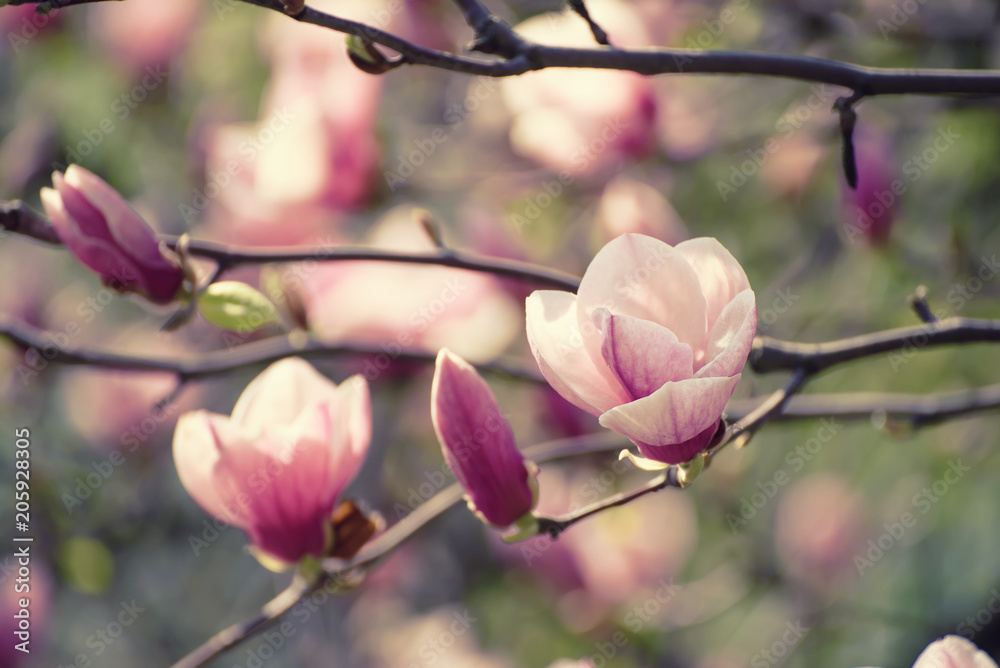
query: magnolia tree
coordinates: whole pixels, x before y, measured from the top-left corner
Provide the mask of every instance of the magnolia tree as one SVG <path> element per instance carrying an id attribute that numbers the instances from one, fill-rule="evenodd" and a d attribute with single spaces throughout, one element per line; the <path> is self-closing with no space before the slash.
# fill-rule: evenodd
<path id="1" fill-rule="evenodd" d="M 765 7 L 753 2 L 569 0 L 565 8 L 516 1 L 444 0 L 6 1 L 0 11 L 3 33 L 0 196 L 0 236 L 5 504 L 9 541 L 0 573 L 4 666 L 768 666 L 992 666 L 1000 648 L 996 437 L 1000 356 L 987 344 L 1000 342 L 995 225 L 1000 71 L 986 69 L 997 57 L 992 5 L 822 1 Z"/>

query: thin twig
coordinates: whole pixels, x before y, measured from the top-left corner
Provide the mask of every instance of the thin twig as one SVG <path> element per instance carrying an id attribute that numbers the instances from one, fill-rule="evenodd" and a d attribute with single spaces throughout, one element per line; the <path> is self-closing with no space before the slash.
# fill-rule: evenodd
<path id="1" fill-rule="evenodd" d="M 404 252 L 364 247 L 341 245 L 302 246 L 276 248 L 242 247 L 189 239 L 185 251 L 189 255 L 213 260 L 218 265 L 212 281 L 234 267 L 255 264 L 305 262 L 366 261 L 433 265 L 473 271 L 519 280 L 564 291 L 577 292 L 580 279 L 568 273 L 521 261 L 479 255 L 448 248 L 441 248 L 425 252 Z M 18 200 L 0 201 L 0 228 L 52 244 L 61 244 L 50 223 L 42 216 Z M 160 239 L 172 249 L 176 249 L 180 237 L 160 234 Z"/>
<path id="2" fill-rule="evenodd" d="M 194 355 L 153 357 L 120 354 L 115 352 L 74 345 L 58 345 L 56 333 L 45 331 L 0 314 L 0 335 L 23 347 L 34 350 L 48 363 L 53 363 L 135 371 L 156 371 L 173 373 L 182 382 L 233 372 L 246 366 L 266 364 L 291 356 L 313 359 L 352 355 L 383 355 L 392 360 L 433 363 L 437 353 L 411 348 L 389 351 L 378 344 L 356 343 L 329 344 L 312 338 L 303 340 L 281 336 L 245 343 L 228 350 L 219 350 Z M 497 361 L 477 365 L 479 369 L 544 384 L 544 379 L 535 371 Z M 34 368 L 29 360 L 24 361 L 28 368 Z"/>
<path id="3" fill-rule="evenodd" d="M 238 266 L 252 264 L 300 262 L 368 261 L 436 265 L 485 273 L 524 281 L 560 290 L 575 292 L 579 286 L 579 278 L 567 273 L 520 261 L 478 255 L 448 248 L 424 252 L 402 252 L 363 247 L 346 246 L 290 247 L 277 249 L 245 248 L 203 241 L 191 240 L 187 249 L 190 255 L 211 259 L 219 264 L 220 274 L 227 270 Z M 172 249 L 179 238 L 165 235 L 162 237 Z"/>
<path id="4" fill-rule="evenodd" d="M 1000 408 L 1000 383 L 970 390 L 922 394 L 861 392 L 799 395 L 791 398 L 780 413 L 772 417 L 771 421 L 782 422 L 826 417 L 848 420 L 871 420 L 878 426 L 895 423 L 902 423 L 914 428 L 930 426 L 955 418 L 978 412 Z M 759 398 L 732 400 L 726 409 L 727 417 L 740 418 L 761 405 Z"/>

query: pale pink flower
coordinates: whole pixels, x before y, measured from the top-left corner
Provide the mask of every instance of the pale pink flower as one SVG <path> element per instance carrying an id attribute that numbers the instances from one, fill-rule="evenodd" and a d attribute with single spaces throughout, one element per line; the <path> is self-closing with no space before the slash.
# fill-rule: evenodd
<path id="1" fill-rule="evenodd" d="M 431 399 L 431 418 L 447 463 L 466 492 L 470 507 L 487 522 L 499 528 L 506 528 L 530 512 L 535 503 L 534 473 L 517 448 L 513 433 L 490 387 L 474 368 L 464 360 L 446 349 L 442 349 L 437 356 Z"/>
<path id="2" fill-rule="evenodd" d="M 948 635 L 930 644 L 918 657 L 912 668 L 997 668 L 997 663 L 970 641 L 965 638 L 954 635 Z"/>
<path id="3" fill-rule="evenodd" d="M 184 414 L 178 421 L 173 443 L 175 463 L 183 486 L 205 511 L 244 530 L 266 565 L 295 563 L 307 555 L 322 556 L 331 546 L 330 515 L 343 489 L 353 478 L 363 462 L 371 436 L 371 413 L 367 382 L 357 375 L 338 386 L 325 378 L 300 358 L 289 358 L 272 364 L 242 392 L 230 418 L 202 410 Z"/>
<path id="4" fill-rule="evenodd" d="M 64 175 L 56 171 L 52 176 L 54 188 L 42 188 L 41 201 L 50 220 L 60 239 L 79 260 L 99 274 L 105 284 L 120 292 L 138 292 L 153 302 L 164 304 L 174 300 L 184 280 L 182 268 L 164 255 L 156 234 L 119 193 L 99 177 L 79 165 L 70 165 Z"/>
<path id="5" fill-rule="evenodd" d="M 693 238 L 674 247 L 645 235 L 627 234 L 609 243 L 596 255 L 584 275 L 577 295 L 558 291 L 536 291 L 526 300 L 527 337 L 543 375 L 560 394 L 583 410 L 598 416 L 602 426 L 630 437 L 645 458 L 667 463 L 687 462 L 710 442 L 720 425 L 721 415 L 739 380 L 758 324 L 755 298 L 742 267 L 715 238 Z"/>

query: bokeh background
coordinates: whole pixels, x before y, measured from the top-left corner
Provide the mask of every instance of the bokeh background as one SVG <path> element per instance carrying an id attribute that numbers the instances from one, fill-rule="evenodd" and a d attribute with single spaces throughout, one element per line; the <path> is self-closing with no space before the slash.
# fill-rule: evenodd
<path id="1" fill-rule="evenodd" d="M 670 242 L 715 235 L 741 261 L 757 294 L 761 334 L 801 341 L 820 341 L 916 323 L 905 298 L 923 283 L 939 316 L 998 317 L 1000 134 L 997 100 L 910 96 L 865 100 L 858 109 L 859 191 L 844 189 L 832 87 L 763 78 L 686 76 L 650 78 L 616 72 L 546 71 L 503 82 L 408 66 L 379 77 L 362 74 L 346 59 L 343 36 L 230 0 L 126 0 L 36 14 L 28 7 L 0 7 L 0 198 L 37 202 L 53 171 L 75 161 L 110 181 L 159 231 L 244 245 L 363 243 L 402 249 L 432 248 L 417 220 L 433 216 L 448 245 L 582 273 L 594 252 L 617 234 L 636 230 Z M 880 419 L 771 424 L 744 450 L 726 452 L 691 488 L 663 492 L 574 526 L 561 537 L 505 546 L 462 507 L 451 510 L 386 560 L 352 594 L 305 603 L 287 616 L 287 633 L 255 638 L 212 663 L 218 666 L 544 666 L 561 657 L 592 657 L 597 666 L 909 666 L 924 645 L 946 633 L 964 634 L 996 657 L 1000 651 L 1000 463 L 995 410 L 920 431 Z M 169 665 L 223 627 L 250 615 L 288 583 L 257 565 L 238 530 L 214 531 L 178 482 L 169 447 L 177 415 L 198 406 L 226 414 L 259 367 L 191 384 L 164 410 L 154 404 L 176 388 L 174 377 L 59 367 L 5 342 L 0 346 L 2 490 L 13 488 L 14 428 L 31 429 L 33 637 L 29 659 L 13 654 L 5 631 L 0 665 Z M 267 290 L 320 337 L 382 345 L 385 356 L 323 360 L 316 366 L 337 381 L 360 371 L 372 381 L 376 429 L 371 453 L 350 494 L 393 523 L 450 481 L 429 421 L 430 369 L 391 361 L 400 340 L 435 351 L 444 344 L 473 361 L 502 360 L 532 368 L 523 331 L 523 300 L 532 286 L 447 269 L 368 263 L 302 264 L 232 274 Z M 998 18 L 993 2 L 594 0 L 590 10 L 618 45 L 767 50 L 894 67 L 998 68 Z M 9 235 L 0 240 L 0 306 L 5 314 L 57 333 L 51 341 L 161 357 L 232 348 L 282 331 L 228 336 L 197 319 L 173 334 L 158 331 L 171 312 L 111 293 L 63 251 Z M 941 392 L 997 383 L 1000 354 L 980 345 L 906 351 L 834 369 L 811 382 L 806 392 Z M 316 6 L 390 30 L 429 47 L 459 50 L 472 37 L 457 11 L 443 0 L 340 0 Z M 595 421 L 538 385 L 495 375 L 489 377 L 522 445 L 600 430 Z M 609 453 L 543 467 L 541 509 L 556 514 L 639 484 L 645 478 Z M 584 23 L 551 3 L 494 0 L 489 7 L 534 39 L 570 45 L 591 43 Z M 766 394 L 784 380 L 746 372 L 735 398 Z M 0 608 L 11 607 L 15 559 L 2 558 Z M 12 493 L 0 496 L 3 526 L 13 526 Z"/>

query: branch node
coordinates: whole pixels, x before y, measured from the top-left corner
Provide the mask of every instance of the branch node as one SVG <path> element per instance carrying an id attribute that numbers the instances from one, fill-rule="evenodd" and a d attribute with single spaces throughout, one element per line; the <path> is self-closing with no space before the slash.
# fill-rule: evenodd
<path id="1" fill-rule="evenodd" d="M 860 99 L 860 95 L 856 92 L 849 97 L 839 97 L 832 108 L 839 113 L 840 121 L 840 129 L 842 140 L 842 161 L 845 178 L 848 185 L 852 190 L 856 189 L 858 176 L 853 138 L 854 127 L 858 116 L 852 107 Z"/>
<path id="2" fill-rule="evenodd" d="M 495 16 L 489 15 L 486 20 L 477 27 L 475 40 L 466 47 L 469 51 L 501 56 L 509 61 L 525 52 L 525 41 L 519 37 L 507 23 Z"/>
<path id="3" fill-rule="evenodd" d="M 612 46 L 610 42 L 607 34 L 592 18 L 583 0 L 567 0 L 569 7 L 586 21 L 597 43 L 606 46 Z"/>
<path id="4" fill-rule="evenodd" d="M 938 318 L 932 313 L 930 306 L 927 300 L 927 289 L 925 285 L 921 285 L 916 288 L 915 293 L 908 297 L 908 302 L 910 306 L 915 312 L 922 322 L 929 323 L 934 323 L 938 322 Z"/>

